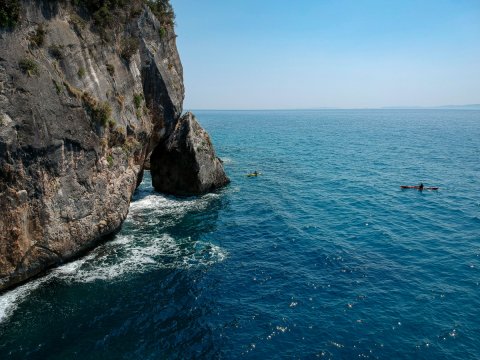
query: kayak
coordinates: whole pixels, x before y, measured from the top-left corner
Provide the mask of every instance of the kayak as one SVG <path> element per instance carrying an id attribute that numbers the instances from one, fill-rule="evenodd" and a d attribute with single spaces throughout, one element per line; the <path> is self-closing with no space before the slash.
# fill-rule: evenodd
<path id="1" fill-rule="evenodd" d="M 400 186 L 401 189 L 415 189 L 419 190 L 421 188 L 418 186 Z M 437 190 L 440 188 L 438 187 L 424 187 L 423 190 Z"/>
<path id="2" fill-rule="evenodd" d="M 260 174 L 259 173 L 255 174 L 256 173 L 253 173 L 245 175 L 248 177 L 256 177 Z"/>

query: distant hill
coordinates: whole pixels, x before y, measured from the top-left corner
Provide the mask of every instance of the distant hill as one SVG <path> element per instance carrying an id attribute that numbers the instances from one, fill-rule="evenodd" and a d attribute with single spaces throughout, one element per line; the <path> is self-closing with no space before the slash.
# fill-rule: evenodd
<path id="1" fill-rule="evenodd" d="M 436 108 L 451 109 L 465 109 L 480 110 L 480 104 L 469 104 L 465 105 L 449 105 L 436 107 Z"/>
<path id="2" fill-rule="evenodd" d="M 428 107 L 430 106 L 396 106 L 382 107 L 382 109 L 455 109 L 459 110 L 463 109 L 474 110 L 480 110 L 480 104 L 468 104 L 464 105 L 452 105 L 434 106 Z"/>

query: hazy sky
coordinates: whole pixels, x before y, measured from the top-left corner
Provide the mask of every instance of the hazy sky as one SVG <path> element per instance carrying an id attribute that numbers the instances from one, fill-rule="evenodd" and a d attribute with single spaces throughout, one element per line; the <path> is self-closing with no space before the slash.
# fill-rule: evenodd
<path id="1" fill-rule="evenodd" d="M 421 106 L 480 103 L 480 0 L 171 0 L 177 15 L 177 42 L 184 69 L 186 92 L 185 109 L 258 109 L 344 107 Z"/>

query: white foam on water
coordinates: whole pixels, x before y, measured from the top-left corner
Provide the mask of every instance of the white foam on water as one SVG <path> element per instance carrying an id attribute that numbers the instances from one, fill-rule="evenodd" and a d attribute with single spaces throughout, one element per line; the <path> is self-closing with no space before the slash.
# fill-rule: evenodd
<path id="1" fill-rule="evenodd" d="M 7 292 L 0 296 L 0 323 L 5 321 L 13 314 L 20 304 L 32 294 L 39 287 L 53 279 L 63 281 L 70 284 L 77 283 L 89 283 L 97 281 L 113 281 L 123 279 L 126 275 L 137 274 L 156 269 L 168 268 L 189 269 L 208 266 L 224 261 L 229 254 L 219 246 L 203 241 L 195 241 L 190 238 L 176 239 L 166 233 L 156 237 L 150 234 L 140 232 L 139 234 L 117 235 L 114 240 L 101 245 L 82 258 L 55 268 L 42 277 L 31 281 L 12 290 Z M 168 197 L 158 194 L 150 194 L 139 200 L 131 203 L 129 214 L 126 221 L 134 224 L 140 230 L 142 226 L 155 224 L 159 221 L 171 221 L 175 223 L 188 213 L 192 211 L 201 211 L 207 208 L 211 201 L 218 198 L 219 194 L 208 194 L 198 198 L 178 199 Z M 167 219 L 158 219 L 165 215 Z"/>
<path id="2" fill-rule="evenodd" d="M 166 254 L 175 252 L 172 238 L 166 235 L 160 238 L 152 239 L 151 243 L 147 244 L 136 244 L 135 238 L 131 234 L 126 236 L 121 236 L 116 240 L 102 247 L 101 251 L 95 251 L 96 255 L 88 262 L 66 277 L 68 281 L 87 283 L 99 280 L 114 280 L 119 278 L 126 274 L 140 273 L 152 268 L 157 267 L 156 257 Z"/>
<path id="3" fill-rule="evenodd" d="M 74 273 L 87 261 L 93 257 L 90 255 L 83 258 L 61 266 L 53 270 L 48 272 L 45 276 L 32 280 L 27 283 L 17 287 L 1 295 L 0 296 L 0 323 L 1 323 L 8 319 L 25 299 L 37 289 L 44 284 L 55 278 L 61 277 L 66 274 Z"/>
<path id="4" fill-rule="evenodd" d="M 233 160 L 231 158 L 227 157 L 221 157 L 221 161 L 224 162 L 222 163 L 228 165 L 233 163 Z"/>
<path id="5" fill-rule="evenodd" d="M 46 277 L 34 280 L 26 284 L 20 286 L 0 296 L 0 323 L 4 322 L 7 319 L 12 315 L 22 301 L 28 296 L 36 289 L 42 284 L 48 280 Z"/>
<path id="6" fill-rule="evenodd" d="M 177 199 L 171 198 L 155 193 L 146 196 L 143 198 L 131 203 L 130 208 L 130 212 L 136 212 L 144 210 L 157 210 L 162 213 L 169 214 L 183 213 L 194 210 L 203 210 L 209 205 L 210 201 L 219 197 L 219 195 L 211 193 L 197 198 Z"/>
<path id="7" fill-rule="evenodd" d="M 161 237 L 140 239 L 132 235 L 119 236 L 113 241 L 105 244 L 96 249 L 88 255 L 80 259 L 51 270 L 47 275 L 11 290 L 0 296 L 0 323 L 8 319 L 23 301 L 42 285 L 54 279 L 63 281 L 70 284 L 79 283 L 89 283 L 97 281 L 110 281 L 121 280 L 125 275 L 138 274 L 148 271 L 165 268 L 176 269 L 189 269 L 209 266 L 224 261 L 229 254 L 219 246 L 204 241 L 193 241 L 189 238 L 178 240 L 164 233 Z"/>
<path id="8" fill-rule="evenodd" d="M 158 222 L 159 217 L 170 217 L 169 222 L 174 222 L 180 220 L 188 213 L 194 211 L 201 211 L 206 209 L 212 201 L 219 198 L 219 194 L 207 194 L 199 198 L 177 199 L 171 198 L 158 194 L 151 194 L 131 203 L 128 217 L 127 217 L 126 221 L 147 225 L 153 225 Z"/>
<path id="9" fill-rule="evenodd" d="M 184 268 L 188 268 L 200 266 L 208 266 L 212 265 L 216 263 L 222 262 L 226 259 L 228 254 L 225 250 L 218 246 L 210 243 L 198 241 L 194 246 L 196 251 L 195 251 L 190 254 L 186 254 L 182 257 L 182 261 L 179 267 Z"/>
<path id="10" fill-rule="evenodd" d="M 219 246 L 204 242 L 193 242 L 189 239 L 182 239 L 178 241 L 166 234 L 160 237 L 154 238 L 139 238 L 133 235 L 120 236 L 116 240 L 106 244 L 101 248 L 97 250 L 83 263 L 78 267 L 71 266 L 67 273 L 60 267 L 58 273 L 63 280 L 86 283 L 99 280 L 110 281 L 120 279 L 125 275 L 142 273 L 151 270 L 166 268 L 180 268 L 187 269 L 212 265 L 225 260 L 227 256 L 227 252 Z"/>

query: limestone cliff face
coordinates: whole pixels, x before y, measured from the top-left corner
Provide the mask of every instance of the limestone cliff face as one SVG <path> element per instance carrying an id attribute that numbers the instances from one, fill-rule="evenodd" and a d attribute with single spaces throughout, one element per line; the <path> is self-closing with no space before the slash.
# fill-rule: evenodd
<path id="1" fill-rule="evenodd" d="M 50 266 L 64 262 L 97 244 L 101 238 L 119 229 L 127 214 L 131 197 L 140 179 L 146 157 L 157 145 L 173 131 L 182 112 L 184 93 L 182 66 L 177 52 L 173 27 L 161 23 L 148 7 L 142 4 L 121 18 L 115 19 L 118 23 L 107 39 L 94 25 L 91 14 L 65 1 L 20 1 L 22 9 L 20 21 L 13 30 L 0 30 L 0 290 L 25 280 Z"/>

